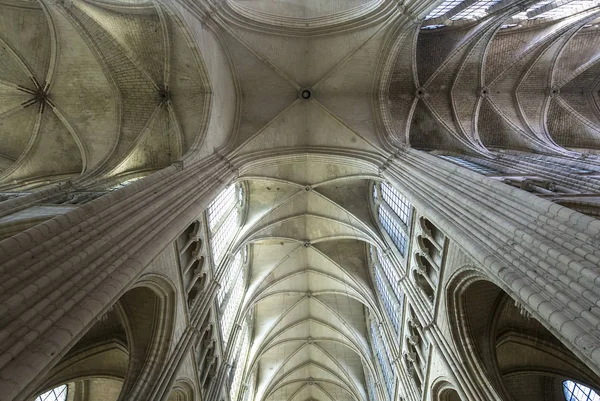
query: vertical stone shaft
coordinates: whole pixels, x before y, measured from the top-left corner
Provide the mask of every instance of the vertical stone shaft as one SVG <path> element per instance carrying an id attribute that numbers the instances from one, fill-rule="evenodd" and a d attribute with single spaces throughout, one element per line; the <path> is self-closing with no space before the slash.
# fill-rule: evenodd
<path id="1" fill-rule="evenodd" d="M 191 220 L 203 211 L 208 203 L 234 176 L 224 162 L 214 155 L 203 162 L 193 164 L 180 171 L 173 166 L 146 178 L 5 240 L 0 243 L 0 392 L 5 400 L 22 400 L 35 390 L 36 383 L 128 288 L 143 271 L 144 267 L 166 246 L 174 240 Z"/>
<path id="2" fill-rule="evenodd" d="M 472 172 L 431 155 L 414 150 L 410 150 L 398 156 L 383 174 L 385 178 L 396 184 L 417 208 L 433 218 L 450 237 L 462 245 L 487 272 L 490 279 L 524 305 L 538 320 L 542 322 L 595 372 L 600 374 L 600 278 L 600 222 L 577 212 L 538 198 L 533 195 Z"/>

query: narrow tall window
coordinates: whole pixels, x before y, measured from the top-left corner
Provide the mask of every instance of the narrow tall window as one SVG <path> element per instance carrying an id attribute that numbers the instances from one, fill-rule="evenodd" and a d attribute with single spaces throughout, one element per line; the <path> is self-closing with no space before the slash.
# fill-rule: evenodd
<path id="1" fill-rule="evenodd" d="M 236 254 L 234 259 L 228 268 L 222 280 L 221 285 L 222 285 L 217 294 L 217 300 L 219 307 L 221 307 L 224 299 L 227 294 L 229 294 L 233 286 L 238 275 L 241 271 L 242 261 L 241 251 Z"/>
<path id="2" fill-rule="evenodd" d="M 394 390 L 395 380 L 391 365 L 389 352 L 389 348 L 385 346 L 380 328 L 374 321 L 371 321 L 371 328 L 370 332 L 373 350 L 377 358 L 378 363 L 381 369 L 386 386 L 385 386 L 389 397 L 392 399 L 394 395 Z"/>
<path id="3" fill-rule="evenodd" d="M 236 200 L 235 193 L 235 185 L 230 185 L 217 196 L 209 206 L 207 210 L 208 219 L 210 231 L 214 230 L 215 227 L 225 215 L 227 213 L 232 209 L 234 205 Z"/>
<path id="4" fill-rule="evenodd" d="M 207 215 L 209 226 L 211 233 L 211 245 L 212 255 L 215 267 L 221 262 L 235 235 L 239 224 L 239 218 L 238 199 L 241 204 L 242 200 L 241 192 L 236 194 L 236 189 L 235 185 L 231 185 L 220 193 L 207 208 Z"/>
<path id="5" fill-rule="evenodd" d="M 221 316 L 221 325 L 223 340 L 226 344 L 228 341 L 229 335 L 234 321 L 244 294 L 244 276 L 241 269 L 237 276 L 234 285 L 230 292 L 226 301 L 225 302 L 225 306 Z"/>
<path id="6" fill-rule="evenodd" d="M 236 363 L 230 390 L 230 401 L 236 401 L 238 397 L 241 385 L 249 347 L 249 340 L 248 325 L 246 324 L 237 342 L 234 353 L 235 357 L 234 361 Z"/>
<path id="7" fill-rule="evenodd" d="M 66 401 L 67 397 L 68 389 L 68 385 L 61 385 L 36 397 L 34 401 Z"/>
<path id="8" fill-rule="evenodd" d="M 378 212 L 379 220 L 383 227 L 402 256 L 405 256 L 406 252 L 407 244 L 408 240 L 408 236 L 400 225 L 385 208 L 379 206 Z"/>
<path id="9" fill-rule="evenodd" d="M 398 334 L 400 323 L 400 318 L 403 299 L 403 293 L 399 284 L 400 277 L 397 269 L 392 265 L 387 257 L 377 248 L 377 259 L 374 259 L 374 267 L 375 283 L 379 294 L 383 304 L 395 330 Z M 374 257 L 372 250 L 371 252 L 371 259 Z"/>
<path id="10" fill-rule="evenodd" d="M 387 203 L 405 225 L 408 226 L 409 221 L 410 217 L 410 211 L 411 207 L 409 202 L 394 188 L 389 184 L 384 181 L 381 185 L 381 191 L 383 200 Z"/>
<path id="11" fill-rule="evenodd" d="M 563 382 L 563 389 L 566 401 L 600 401 L 600 395 L 590 388 L 579 383 L 569 380 Z"/>
<path id="12" fill-rule="evenodd" d="M 375 185 L 373 197 L 378 200 L 377 214 L 379 222 L 390 238 L 402 256 L 406 255 L 409 233 L 412 206 L 404 196 L 387 182 L 382 182 L 379 186 Z"/>

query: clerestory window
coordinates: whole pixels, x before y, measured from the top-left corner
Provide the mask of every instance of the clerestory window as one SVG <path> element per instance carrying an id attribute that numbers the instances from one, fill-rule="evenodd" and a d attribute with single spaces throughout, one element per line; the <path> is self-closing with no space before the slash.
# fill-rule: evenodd
<path id="1" fill-rule="evenodd" d="M 231 330 L 245 291 L 243 268 L 236 275 L 234 284 L 224 303 L 224 310 L 222 307 L 221 322 L 221 326 L 223 341 L 227 344 Z"/>
<path id="2" fill-rule="evenodd" d="M 399 333 L 401 312 L 403 299 L 403 293 L 399 284 L 400 276 L 398 271 L 389 260 L 378 248 L 376 251 L 377 257 L 375 260 L 372 249 L 371 252 L 373 262 L 375 282 L 380 297 L 396 333 Z"/>
<path id="3" fill-rule="evenodd" d="M 221 287 L 217 294 L 217 301 L 220 309 L 222 305 L 226 295 L 230 294 L 233 287 L 236 281 L 237 276 L 241 273 L 242 261 L 242 257 L 241 252 L 237 252 L 232 262 L 228 268 L 223 278 L 221 283 Z"/>
<path id="4" fill-rule="evenodd" d="M 247 323 L 244 327 L 243 331 L 238 339 L 234 353 L 235 357 L 235 368 L 230 390 L 230 401 L 236 401 L 239 395 L 245 366 L 249 349 L 250 340 L 248 331 L 248 327 Z"/>
<path id="5" fill-rule="evenodd" d="M 66 401 L 67 397 L 68 389 L 68 385 L 61 385 L 51 390 L 41 394 L 36 397 L 34 401 Z"/>
<path id="6" fill-rule="evenodd" d="M 243 197 L 242 189 L 240 188 L 236 191 L 236 185 L 230 185 L 215 198 L 207 208 L 207 213 L 208 223 L 211 234 L 211 245 L 212 255 L 215 266 L 219 265 L 232 242 L 239 226 L 239 209 L 238 205 L 242 203 Z"/>
<path id="7" fill-rule="evenodd" d="M 600 395 L 590 388 L 579 383 L 569 380 L 563 381 L 563 388 L 564 394 L 566 401 L 600 401 Z"/>
<path id="8" fill-rule="evenodd" d="M 485 17 L 489 8 L 501 0 L 480 0 L 475 2 L 471 5 L 466 8 L 455 15 L 451 17 L 451 20 L 476 20 Z"/>
<path id="9" fill-rule="evenodd" d="M 394 395 L 395 377 L 393 371 L 392 372 L 391 359 L 389 353 L 390 351 L 384 342 L 383 335 L 380 326 L 375 323 L 372 319 L 371 323 L 370 332 L 372 347 L 375 354 L 385 382 L 385 387 L 390 399 L 392 399 Z"/>
<path id="10" fill-rule="evenodd" d="M 446 160 L 463 167 L 480 174 L 487 175 L 497 175 L 502 173 L 497 170 L 472 161 L 467 160 L 457 156 L 439 155 L 438 157 Z"/>
<path id="11" fill-rule="evenodd" d="M 377 184 L 374 189 L 374 198 L 379 200 L 377 210 L 378 219 L 382 227 L 386 232 L 402 256 L 406 255 L 408 242 L 411 213 L 412 207 L 405 197 L 400 194 L 396 189 L 384 181 L 379 187 L 380 197 L 377 197 Z"/>
<path id="12" fill-rule="evenodd" d="M 445 0 L 445 1 L 434 9 L 427 15 L 425 19 L 428 20 L 430 19 L 439 17 L 445 14 L 449 11 L 463 2 L 463 0 Z"/>

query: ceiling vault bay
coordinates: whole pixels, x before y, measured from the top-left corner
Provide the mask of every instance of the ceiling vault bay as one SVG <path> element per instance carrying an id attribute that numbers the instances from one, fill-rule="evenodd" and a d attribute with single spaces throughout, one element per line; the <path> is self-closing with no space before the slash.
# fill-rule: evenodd
<path id="1" fill-rule="evenodd" d="M 327 25 L 319 18 L 306 17 L 312 2 L 291 2 L 302 6 L 296 15 L 292 10 L 268 10 L 272 13 L 287 12 L 290 29 L 275 25 L 259 8 L 260 2 L 233 2 L 224 2 L 217 16 L 239 87 L 239 120 L 237 129 L 229 144 L 233 150 L 227 157 L 234 166 L 239 166 L 239 181 L 243 183 L 248 198 L 246 219 L 236 243 L 236 249 L 249 243 L 250 267 L 247 292 L 239 318 L 251 316 L 252 339 L 243 383 L 248 385 L 251 377 L 256 377 L 254 401 L 368 400 L 365 373 L 377 378 L 368 336 L 367 313 L 378 321 L 382 319 L 368 272 L 367 249 L 369 243 L 384 247 L 370 213 L 369 197 L 371 180 L 380 180 L 378 167 L 389 156 L 381 149 L 373 103 L 379 58 L 391 24 L 400 22 L 392 2 L 361 1 L 366 17 L 344 20 L 355 13 L 330 15 Z M 304 88 L 311 91 L 310 100 L 303 99 L 299 94 Z"/>

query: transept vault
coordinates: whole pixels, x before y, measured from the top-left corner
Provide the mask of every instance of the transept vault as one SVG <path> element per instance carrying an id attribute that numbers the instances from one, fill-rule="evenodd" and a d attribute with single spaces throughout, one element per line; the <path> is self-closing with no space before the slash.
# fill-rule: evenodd
<path id="1" fill-rule="evenodd" d="M 0 401 L 439 401 L 600 401 L 600 62 L 600 0 L 0 0 Z"/>

